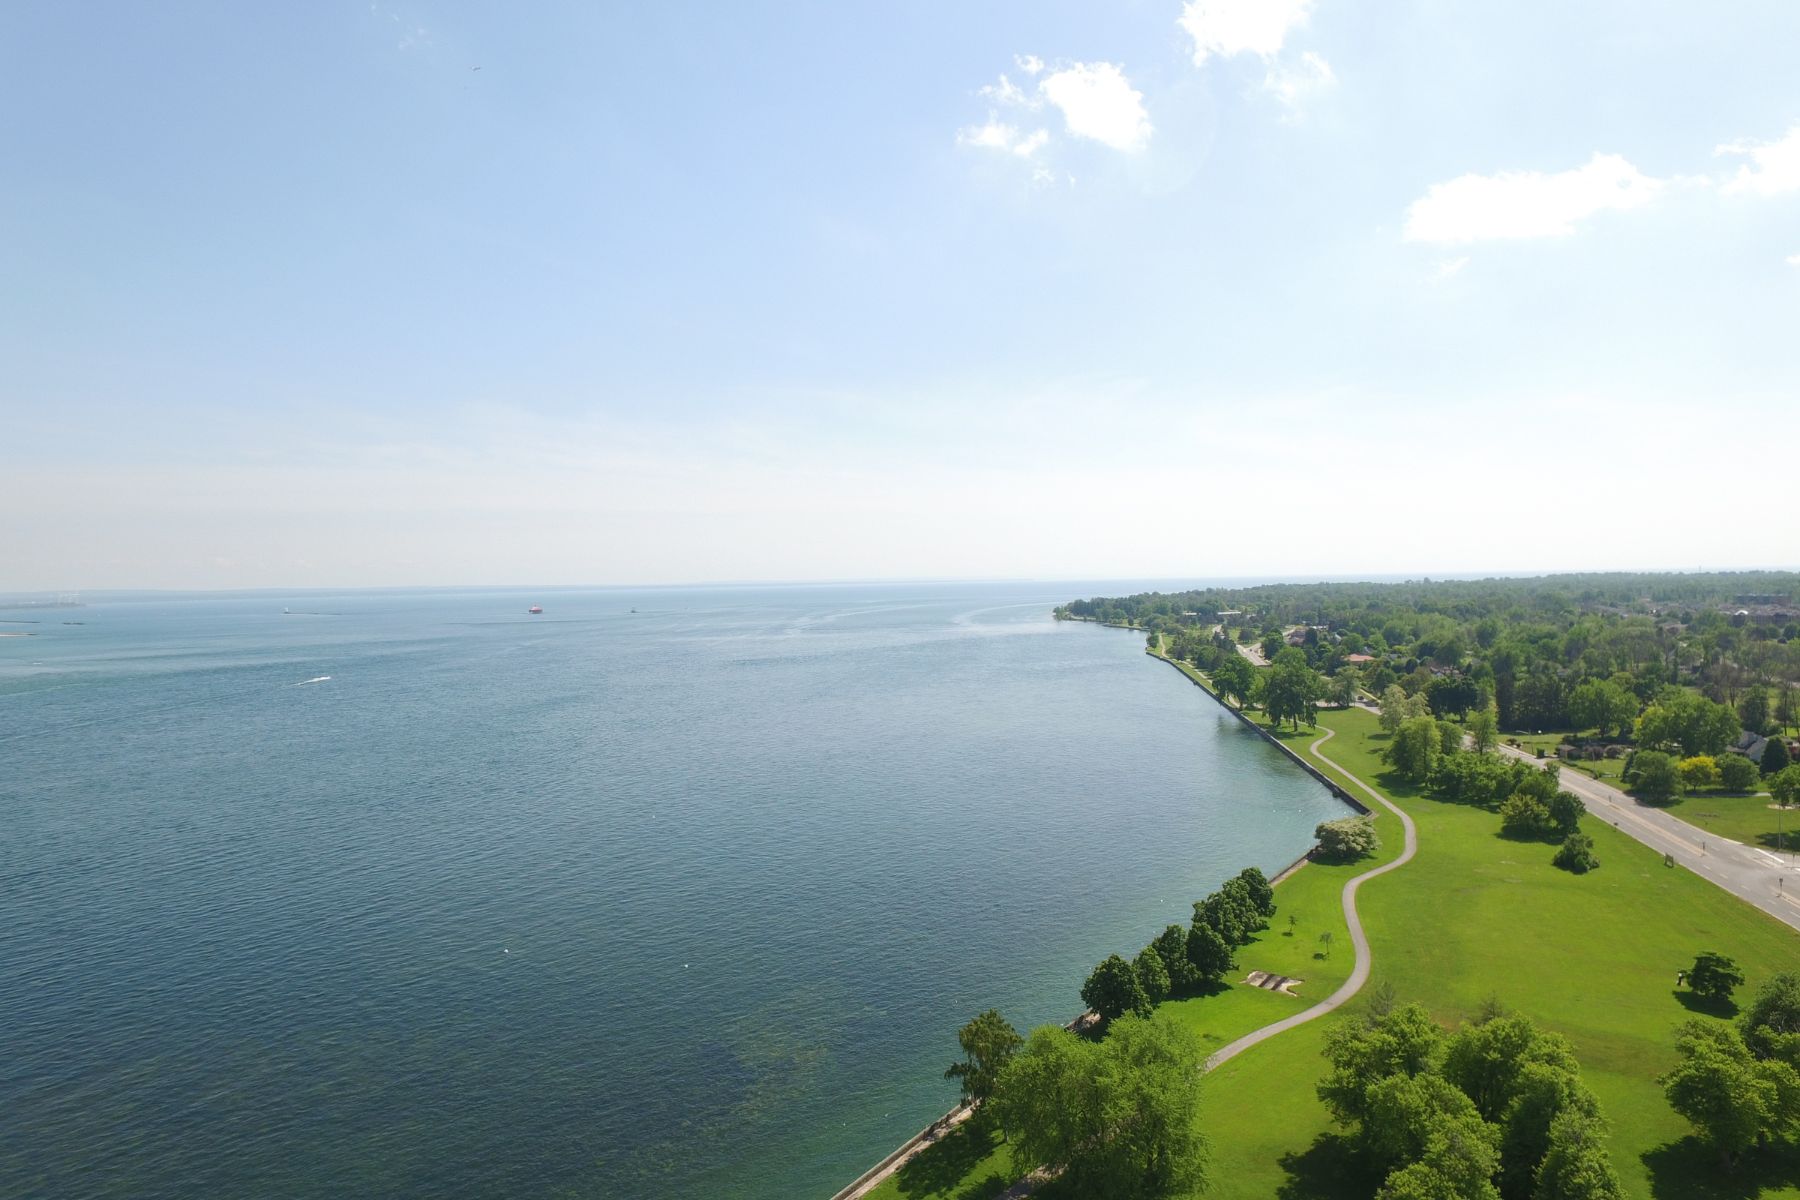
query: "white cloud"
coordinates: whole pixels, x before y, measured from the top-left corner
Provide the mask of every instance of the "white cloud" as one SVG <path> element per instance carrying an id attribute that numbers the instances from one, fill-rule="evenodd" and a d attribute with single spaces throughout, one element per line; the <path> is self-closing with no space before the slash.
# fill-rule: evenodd
<path id="1" fill-rule="evenodd" d="M 1095 140 L 1122 151 L 1140 150 L 1153 132 L 1140 92 L 1134 89 L 1120 67 L 1108 62 L 1076 63 L 1046 73 L 1029 92 L 1002 74 L 997 83 L 981 87 L 979 94 L 999 108 L 1035 113 L 1049 105 L 1061 112 L 1068 134 Z M 957 133 L 958 144 L 1004 150 L 1028 159 L 1051 142 L 1050 131 L 1040 128 L 1022 137 L 1018 128 L 1001 120 L 997 111 L 990 111 L 986 125 L 966 127 Z M 1032 55 L 1017 59 L 1020 69 L 1035 77 L 1046 71 L 1044 63 Z"/>
<path id="2" fill-rule="evenodd" d="M 1800 253 L 1787 257 L 1785 261 L 1790 265 L 1797 267 L 1800 267 Z"/>
<path id="3" fill-rule="evenodd" d="M 1723 184 L 1723 190 L 1728 193 L 1750 192 L 1766 197 L 1800 189 L 1800 123 L 1795 123 L 1783 138 L 1775 142 L 1761 142 L 1742 140 L 1717 147 L 1715 153 L 1750 156 L 1751 163 L 1740 166 L 1737 174 Z"/>
<path id="4" fill-rule="evenodd" d="M 1302 54 L 1298 64 L 1290 67 L 1271 65 L 1265 77 L 1264 87 L 1290 110 L 1297 110 L 1304 101 L 1314 94 L 1335 84 L 1336 77 L 1328 62 L 1318 55 L 1310 51 Z"/>
<path id="5" fill-rule="evenodd" d="M 958 131 L 957 141 L 959 145 L 1003 151 L 1028 159 L 1049 142 L 1049 132 L 1041 128 L 1022 136 L 1018 128 L 1002 121 L 991 112 L 987 123 L 977 126 L 968 126 Z"/>
<path id="6" fill-rule="evenodd" d="M 1200 66 L 1212 55 L 1226 57 L 1242 53 L 1254 53 L 1266 59 L 1273 58 L 1280 50 L 1289 32 L 1305 23 L 1312 0 L 1188 0 L 1177 23 L 1194 39 L 1193 61 Z"/>
<path id="7" fill-rule="evenodd" d="M 1142 101 L 1142 94 L 1134 89 L 1118 65 L 1106 62 L 1076 63 L 1047 75 L 1039 86 L 1044 98 L 1062 112 L 1069 132 L 1127 152 L 1143 148 L 1153 131 Z"/>
<path id="8" fill-rule="evenodd" d="M 1015 65 L 1023 72 L 1028 75 L 1034 76 L 1042 72 L 1045 64 L 1042 59 L 1034 55 L 1026 55 L 1022 56 L 1015 56 Z"/>
<path id="9" fill-rule="evenodd" d="M 1575 223 L 1602 211 L 1635 209 L 1652 201 L 1667 183 L 1644 175 L 1622 156 L 1596 153 L 1583 167 L 1560 172 L 1514 171 L 1488 176 L 1469 174 L 1433 186 L 1407 209 L 1406 240 L 1439 243 L 1462 243 L 1487 239 L 1565 236 L 1574 232 Z"/>
<path id="10" fill-rule="evenodd" d="M 1467 266 L 1470 260 L 1468 256 L 1463 256 L 1454 259 L 1444 260 L 1438 264 L 1435 275 L 1435 280 L 1440 283 L 1454 276 Z"/>

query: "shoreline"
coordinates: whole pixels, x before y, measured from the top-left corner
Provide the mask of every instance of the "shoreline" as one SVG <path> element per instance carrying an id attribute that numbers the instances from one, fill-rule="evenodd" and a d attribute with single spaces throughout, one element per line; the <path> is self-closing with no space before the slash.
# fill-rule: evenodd
<path id="1" fill-rule="evenodd" d="M 903 1143 L 844 1187 L 830 1196 L 828 1200 L 859 1200 L 877 1187 L 918 1154 L 936 1144 L 972 1115 L 975 1106 L 964 1100 Z M 1286 745 L 1256 724 L 1248 715 L 1235 709 L 1182 664 L 1146 647 L 1145 655 L 1169 664 L 1224 709 L 1236 717 L 1328 789 L 1330 793 L 1362 816 L 1373 812 Z M 1300 856 L 1268 879 L 1272 887 L 1291 877 L 1310 862 L 1314 846 L 1310 846 Z M 1133 627 L 1080 616 L 1057 616 L 1057 620 L 1080 621 L 1100 626 L 1131 631 Z M 1064 1028 L 1074 1032 L 1094 1015 L 1089 1011 L 1065 1024 Z"/>

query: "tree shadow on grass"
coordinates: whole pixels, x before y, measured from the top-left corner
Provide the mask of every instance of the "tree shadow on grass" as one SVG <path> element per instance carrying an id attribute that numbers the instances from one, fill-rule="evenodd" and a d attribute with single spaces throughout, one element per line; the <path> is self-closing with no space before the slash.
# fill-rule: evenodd
<path id="1" fill-rule="evenodd" d="M 1768 849 L 1788 853 L 1800 852 L 1800 810 L 1789 810 L 1784 816 L 1784 829 L 1780 831 L 1771 831 L 1756 835 L 1756 841 Z"/>
<path id="2" fill-rule="evenodd" d="M 1278 1162 L 1288 1177 L 1277 1191 L 1278 1200 L 1336 1200 L 1370 1196 L 1382 1182 L 1378 1173 L 1373 1173 L 1365 1159 L 1356 1153 L 1352 1142 L 1341 1134 L 1325 1133 L 1318 1136 L 1306 1151 L 1282 1155 Z"/>
<path id="3" fill-rule="evenodd" d="M 1788 1143 L 1773 1143 L 1767 1148 L 1747 1152 L 1731 1172 L 1725 1171 L 1715 1150 L 1692 1134 L 1644 1153 L 1642 1157 L 1651 1177 L 1651 1196 L 1656 1200 L 1753 1200 L 1765 1192 L 1800 1186 L 1800 1148 Z"/>
<path id="4" fill-rule="evenodd" d="M 1690 990 L 1678 988 L 1671 991 L 1672 996 L 1688 1011 L 1697 1014 L 1727 1019 L 1737 1016 L 1739 1012 L 1739 1006 L 1729 997 L 1713 999 L 1706 998 Z"/>
<path id="5" fill-rule="evenodd" d="M 1008 1181 L 995 1171 L 982 1178 L 971 1180 L 961 1190 L 953 1191 L 998 1144 L 998 1133 L 978 1116 L 961 1124 L 947 1136 L 919 1153 L 900 1168 L 895 1175 L 897 1188 L 902 1196 L 953 1195 L 960 1200 L 977 1200 L 995 1195 L 1006 1188 Z"/>

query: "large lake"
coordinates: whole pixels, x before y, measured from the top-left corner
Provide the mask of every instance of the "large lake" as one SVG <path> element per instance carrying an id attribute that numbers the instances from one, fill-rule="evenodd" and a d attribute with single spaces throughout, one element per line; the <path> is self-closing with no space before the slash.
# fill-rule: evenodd
<path id="1" fill-rule="evenodd" d="M 0 667 L 0 1194 L 59 1196 L 825 1197 L 951 1103 L 955 1029 L 978 1010 L 996 1006 L 1022 1028 L 1075 1015 L 1081 978 L 1107 952 L 1131 952 L 1241 866 L 1282 867 L 1337 804 L 1125 632 L 1050 620 L 1053 603 L 1139 587 L 1119 582 L 671 590 L 398 592 L 104 600 L 76 610 L 6 610 Z"/>

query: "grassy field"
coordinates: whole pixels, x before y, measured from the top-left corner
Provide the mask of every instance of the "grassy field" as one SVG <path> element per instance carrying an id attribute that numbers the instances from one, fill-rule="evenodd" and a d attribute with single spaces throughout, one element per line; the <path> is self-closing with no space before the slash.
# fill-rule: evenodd
<path id="1" fill-rule="evenodd" d="M 1800 849 L 1800 808 L 1775 809 L 1769 794 L 1737 795 L 1703 793 L 1686 796 L 1665 809 L 1676 817 L 1726 838 L 1774 850 L 1779 840 L 1783 849 L 1790 853 Z"/>
<path id="2" fill-rule="evenodd" d="M 1569 1038 L 1613 1126 L 1612 1153 L 1628 1195 L 1654 1200 L 1800 1200 L 1800 1153 L 1790 1148 L 1753 1156 L 1727 1177 L 1667 1104 L 1655 1078 L 1673 1064 L 1672 1028 L 1692 1016 L 1723 1021 L 1734 1012 L 1699 1010 L 1673 980 L 1701 949 L 1734 956 L 1748 977 L 1744 997 L 1775 972 L 1800 968 L 1800 934 L 1677 867 L 1595 818 L 1584 821 L 1603 865 L 1588 876 L 1573 876 L 1550 866 L 1551 845 L 1503 840 L 1492 812 L 1432 800 L 1388 774 L 1378 756 L 1385 740 L 1372 713 L 1352 710 L 1320 713 L 1321 723 L 1338 732 L 1320 751 L 1402 804 L 1419 826 L 1420 851 L 1413 863 L 1364 887 L 1359 903 L 1375 957 L 1370 989 L 1390 985 L 1399 1002 L 1421 1001 L 1447 1026 L 1466 1019 L 1490 996 Z M 1211 1197 L 1346 1200 L 1371 1196 L 1378 1182 L 1361 1176 L 1315 1095 L 1324 1037 L 1335 1022 L 1355 1018 L 1356 1005 L 1255 1047 L 1203 1080 L 1202 1122 L 1212 1144 Z M 1317 930 L 1340 921 L 1327 899 L 1356 868 L 1306 867 L 1278 889 L 1276 923 L 1239 956 L 1240 966 L 1303 975 L 1307 1001 L 1323 995 L 1350 967 L 1347 949 L 1317 961 Z M 967 1145 L 958 1151 L 953 1137 L 934 1161 L 889 1182 L 877 1196 L 968 1200 L 990 1194 L 1011 1177 L 1004 1147 Z M 1212 1046 L 1283 1014 L 1283 998 L 1236 986 L 1218 997 L 1163 1006 L 1161 1018 L 1190 1024 Z M 1280 735 L 1303 754 L 1319 732 L 1305 729 Z M 1697 797 L 1686 816 L 1745 798 Z M 1398 829 L 1384 818 L 1384 856 L 1398 853 Z M 1289 909 L 1297 913 L 1306 932 L 1282 939 Z"/>
<path id="3" fill-rule="evenodd" d="M 1377 755 L 1385 739 L 1370 713 L 1321 713 L 1321 721 L 1341 732 L 1321 750 L 1404 805 L 1419 825 L 1420 853 L 1413 863 L 1364 887 L 1359 901 L 1375 957 L 1371 986 L 1391 985 L 1400 1001 L 1421 1001 L 1446 1025 L 1467 1018 L 1489 995 L 1569 1038 L 1614 1127 L 1612 1154 L 1630 1195 L 1645 1197 L 1800 1197 L 1800 1155 L 1765 1156 L 1724 1179 L 1664 1100 L 1654 1078 L 1673 1063 L 1671 1030 L 1695 1011 L 1673 984 L 1675 973 L 1704 948 L 1736 957 L 1748 977 L 1747 992 L 1777 971 L 1800 966 L 1800 934 L 1678 868 L 1599 821 L 1587 820 L 1603 867 L 1588 876 L 1572 876 L 1550 866 L 1551 846 L 1501 840 L 1490 812 L 1429 800 L 1387 774 Z M 1206 1082 L 1207 1131 L 1215 1142 L 1215 1196 L 1367 1197 L 1371 1184 L 1342 1169 L 1341 1151 L 1311 1090 L 1321 1071 L 1315 1045 L 1325 1030 L 1309 1028 L 1265 1043 L 1224 1067 Z"/>

